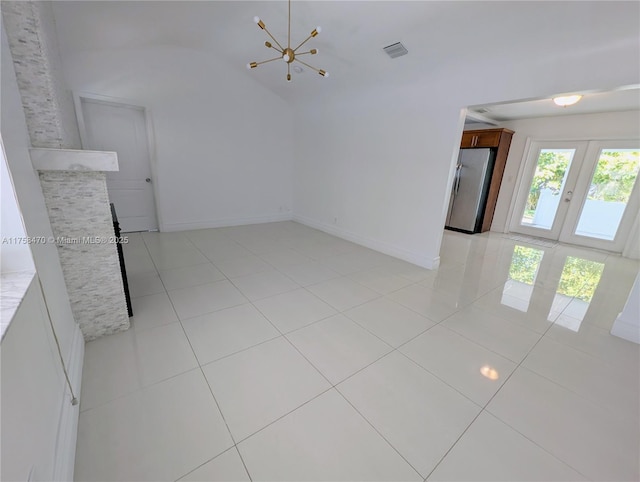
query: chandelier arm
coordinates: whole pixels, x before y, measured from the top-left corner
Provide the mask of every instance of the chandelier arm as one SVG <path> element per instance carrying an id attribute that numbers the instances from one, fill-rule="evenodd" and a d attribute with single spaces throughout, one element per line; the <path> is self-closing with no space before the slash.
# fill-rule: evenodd
<path id="1" fill-rule="evenodd" d="M 294 49 L 292 50 L 295 52 L 301 47 L 309 40 L 313 37 L 313 35 L 309 35 L 307 38 Z"/>
<path id="2" fill-rule="evenodd" d="M 256 63 L 256 66 L 271 62 L 277 60 L 281 60 L 281 57 L 276 57 L 274 58 L 259 62 Z"/>
<path id="3" fill-rule="evenodd" d="M 320 69 L 318 69 L 308 64 L 307 63 L 300 60 L 297 57 L 293 60 L 302 64 L 315 71 L 319 73 L 320 71 Z"/>
<path id="4" fill-rule="evenodd" d="M 284 49 L 282 46 L 269 31 L 266 27 L 266 26 L 263 28 L 265 31 L 278 46 L 280 47 L 281 51 L 284 51 Z"/>
<path id="5" fill-rule="evenodd" d="M 287 74 L 286 78 L 289 83 L 292 80 L 290 72 L 290 64 L 296 60 L 301 64 L 314 71 L 326 78 L 330 74 L 322 69 L 318 69 L 301 60 L 297 59 L 295 53 L 298 50 L 312 38 L 317 36 L 322 31 L 319 26 L 312 30 L 309 36 L 302 41 L 295 49 L 291 49 L 291 0 L 288 0 L 288 14 L 287 37 L 286 48 L 282 45 L 266 27 L 263 21 L 258 16 L 254 17 L 254 21 L 261 29 L 265 31 L 270 38 L 278 47 L 273 46 L 269 41 L 265 41 L 265 46 L 276 50 L 281 56 L 259 62 L 251 62 L 247 64 L 247 69 L 253 69 L 260 65 L 282 59 L 287 63 Z M 310 49 L 309 51 L 301 52 L 297 55 L 314 55 L 318 53 L 318 49 Z"/>

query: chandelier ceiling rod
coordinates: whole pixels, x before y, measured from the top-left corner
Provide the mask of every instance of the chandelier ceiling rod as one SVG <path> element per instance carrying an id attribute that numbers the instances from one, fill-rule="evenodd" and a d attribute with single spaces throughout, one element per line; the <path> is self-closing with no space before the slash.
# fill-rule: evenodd
<path id="1" fill-rule="evenodd" d="M 291 49 L 291 0 L 288 0 L 288 23 L 287 46 L 285 49 L 269 31 L 262 20 L 258 16 L 254 17 L 254 21 L 275 43 L 280 48 L 277 48 L 268 41 L 264 42 L 266 47 L 278 51 L 281 55 L 275 58 L 259 62 L 251 62 L 247 64 L 247 69 L 253 69 L 262 64 L 274 61 L 280 59 L 284 60 L 287 64 L 287 81 L 291 82 L 290 66 L 294 61 L 298 62 L 317 72 L 320 76 L 328 77 L 329 73 L 324 70 L 315 68 L 295 57 L 308 54 L 313 55 L 318 54 L 318 49 L 310 49 L 309 51 L 297 53 L 297 50 L 312 38 L 317 36 L 321 31 L 321 27 L 316 27 L 305 40 L 300 43 L 295 49 Z"/>

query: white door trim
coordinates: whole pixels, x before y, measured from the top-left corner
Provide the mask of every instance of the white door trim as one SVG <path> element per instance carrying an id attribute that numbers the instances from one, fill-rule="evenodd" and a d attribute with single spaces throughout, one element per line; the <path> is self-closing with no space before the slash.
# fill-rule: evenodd
<path id="1" fill-rule="evenodd" d="M 511 228 L 514 224 L 514 218 L 516 214 L 515 210 L 517 198 L 522 180 L 526 173 L 526 161 L 530 155 L 531 143 L 536 142 L 573 141 L 609 141 L 628 140 L 629 136 L 588 137 L 574 137 L 552 138 L 545 137 L 543 138 L 537 138 L 528 136 L 526 138 L 522 156 L 518 165 L 518 170 L 515 177 L 514 187 L 510 200 L 505 223 L 502 231 L 506 234 L 512 232 Z M 640 219 L 637 221 L 640 223 Z"/>
<path id="2" fill-rule="evenodd" d="M 625 248 L 640 206 L 639 190 L 640 178 L 639 174 L 634 185 L 614 239 L 607 240 L 576 234 L 575 231 L 578 225 L 580 216 L 587 199 L 589 183 L 598 165 L 600 150 L 609 148 L 634 148 L 640 145 L 640 140 L 627 139 L 619 140 L 595 141 L 590 142 L 576 185 L 578 189 L 583 188 L 574 194 L 575 199 L 582 201 L 570 204 L 565 223 L 560 233 L 559 240 L 566 243 L 577 244 L 597 249 L 603 249 L 620 253 Z"/>
<path id="3" fill-rule="evenodd" d="M 165 230 L 165 225 L 161 207 L 159 201 L 159 197 L 160 185 L 158 173 L 157 158 L 155 139 L 155 132 L 153 127 L 151 111 L 145 106 L 137 102 L 127 99 L 109 96 L 82 91 L 73 91 L 73 100 L 79 128 L 80 137 L 83 148 L 87 141 L 87 137 L 85 124 L 81 101 L 85 99 L 110 105 L 121 106 L 138 109 L 142 111 L 145 121 L 147 144 L 152 183 L 152 190 L 155 201 L 155 213 L 160 232 Z"/>
<path id="4" fill-rule="evenodd" d="M 572 191 L 579 174 L 579 169 L 574 168 L 577 163 L 581 163 L 586 152 L 588 143 L 584 141 L 542 140 L 532 140 L 529 144 L 527 155 L 523 163 L 524 167 L 517 187 L 509 231 L 555 240 L 559 238 L 560 233 L 568 207 L 562 200 L 567 195 L 567 191 Z M 545 148 L 556 149 L 575 149 L 563 188 L 563 192 L 558 195 L 562 197 L 555 216 L 553 224 L 549 230 L 521 224 L 521 216 L 524 210 L 529 194 L 529 188 L 537 166 L 540 150 Z"/>

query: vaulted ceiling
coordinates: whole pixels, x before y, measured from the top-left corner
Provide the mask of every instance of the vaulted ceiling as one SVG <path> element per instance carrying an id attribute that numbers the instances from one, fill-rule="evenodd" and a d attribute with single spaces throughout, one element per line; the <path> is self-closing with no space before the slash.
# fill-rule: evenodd
<path id="1" fill-rule="evenodd" d="M 532 37 L 536 39 L 536 49 L 547 49 L 549 57 L 576 58 L 596 49 L 609 48 L 615 43 L 638 43 L 638 16 L 615 13 L 623 4 L 614 5 L 610 2 L 548 2 L 368 1 L 292 1 L 292 43 L 301 42 L 317 24 L 323 27 L 322 33 L 307 44 L 319 50 L 319 54 L 304 60 L 331 73 L 330 78 L 323 78 L 306 68 L 289 83 L 285 81 L 286 65 L 278 61 L 247 71 L 246 62 L 270 59 L 275 52 L 264 47 L 267 35 L 253 23 L 254 15 L 261 17 L 276 38 L 285 41 L 287 33 L 287 1 L 132 2 L 55 1 L 54 10 L 61 50 L 67 52 L 110 50 L 114 51 L 163 45 L 210 53 L 212 62 L 220 62 L 220 69 L 231 69 L 248 76 L 280 97 L 293 102 L 320 92 L 366 88 L 406 82 L 421 82 L 427 90 L 431 79 L 453 70 L 460 75 L 474 76 L 472 67 L 465 75 L 464 65 L 474 66 L 480 61 L 492 62 L 504 57 L 528 57 Z M 383 52 L 382 48 L 399 40 L 410 50 L 408 55 L 392 60 Z M 638 10 L 637 6 L 627 1 L 623 8 Z"/>

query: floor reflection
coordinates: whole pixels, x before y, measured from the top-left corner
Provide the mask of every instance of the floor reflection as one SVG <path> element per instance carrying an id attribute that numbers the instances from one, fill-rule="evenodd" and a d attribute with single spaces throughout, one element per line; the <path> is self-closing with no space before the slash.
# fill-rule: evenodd
<path id="1" fill-rule="evenodd" d="M 599 286 L 605 267 L 605 263 L 551 251 L 545 258 L 545 250 L 521 245 L 514 245 L 511 257 L 511 262 L 508 269 L 508 279 L 503 288 L 501 300 L 501 304 L 524 313 L 529 311 L 532 299 L 536 299 L 537 304 L 543 302 L 547 304 L 543 311 L 548 313 L 546 320 L 571 330 L 577 332 L 589 310 L 590 304 Z M 544 291 L 553 285 L 553 297 L 545 296 Z M 540 273 L 544 273 L 543 280 L 538 280 Z M 562 266 L 561 272 L 558 266 Z"/>
<path id="2" fill-rule="evenodd" d="M 567 256 L 559 283 L 556 292 L 556 297 L 563 300 L 568 298 L 572 298 L 568 306 L 558 317 L 555 321 L 556 324 L 563 326 L 573 331 L 577 332 L 588 311 L 592 299 L 600 282 L 605 264 L 585 259 Z"/>
<path id="3" fill-rule="evenodd" d="M 505 283 L 502 296 L 501 303 L 517 310 L 524 312 L 528 311 L 535 283 L 541 262 L 545 251 L 538 249 L 517 245 L 514 248 L 511 263 L 509 267 L 509 280 Z"/>

